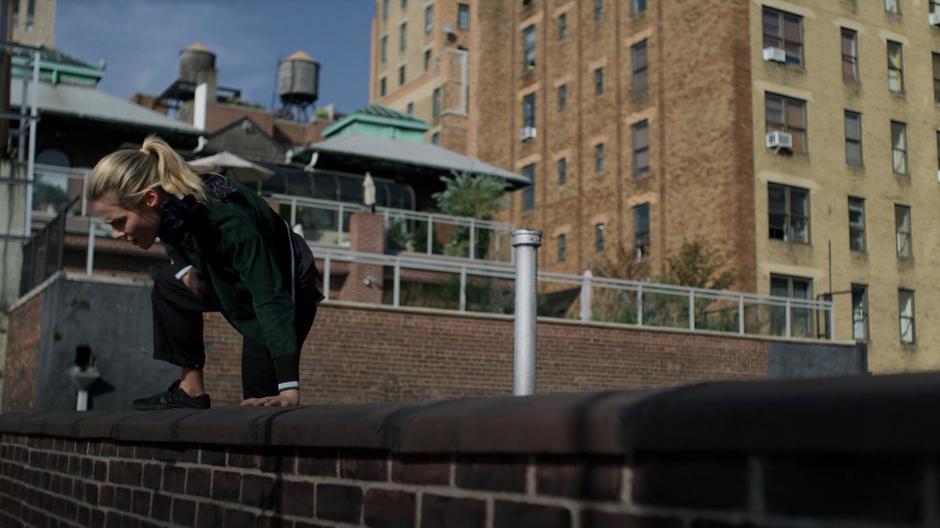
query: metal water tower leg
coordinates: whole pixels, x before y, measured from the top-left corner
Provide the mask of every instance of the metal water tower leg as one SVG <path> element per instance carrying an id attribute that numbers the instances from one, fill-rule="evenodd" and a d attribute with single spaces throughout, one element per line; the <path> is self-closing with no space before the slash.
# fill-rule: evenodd
<path id="1" fill-rule="evenodd" d="M 537 308 L 536 297 L 537 275 L 537 250 L 541 243 L 542 231 L 524 230 L 515 230 L 512 235 L 512 245 L 516 256 L 515 289 L 515 328 L 514 351 L 514 395 L 534 395 L 536 384 L 536 326 Z"/>

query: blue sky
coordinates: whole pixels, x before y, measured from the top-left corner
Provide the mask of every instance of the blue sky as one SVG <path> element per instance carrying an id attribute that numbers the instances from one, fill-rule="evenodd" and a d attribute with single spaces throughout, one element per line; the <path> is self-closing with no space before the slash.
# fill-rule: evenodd
<path id="1" fill-rule="evenodd" d="M 243 98 L 269 106 L 274 92 L 277 61 L 300 49 L 307 51 L 321 64 L 319 106 L 335 103 L 340 112 L 349 112 L 368 103 L 370 28 L 375 5 L 372 0 L 61 0 L 57 4 L 55 27 L 56 47 L 66 53 L 95 64 L 102 58 L 107 59 L 107 69 L 99 88 L 118 97 L 129 98 L 134 92 L 159 93 L 178 77 L 179 51 L 198 40 L 215 52 L 220 85 L 241 89 Z"/>

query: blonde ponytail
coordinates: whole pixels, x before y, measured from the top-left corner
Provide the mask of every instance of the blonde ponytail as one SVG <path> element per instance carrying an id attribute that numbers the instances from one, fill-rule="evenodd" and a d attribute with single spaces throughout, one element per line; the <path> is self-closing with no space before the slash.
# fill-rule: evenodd
<path id="1" fill-rule="evenodd" d="M 193 194 L 197 201 L 204 203 L 209 201 L 201 179 L 167 143 L 154 134 L 146 138 L 140 149 L 125 149 L 116 151 L 102 158 L 94 169 L 87 191 L 88 199 L 94 201 L 113 190 L 120 204 L 135 205 L 140 203 L 147 189 L 159 187 L 165 192 L 178 198 Z"/>

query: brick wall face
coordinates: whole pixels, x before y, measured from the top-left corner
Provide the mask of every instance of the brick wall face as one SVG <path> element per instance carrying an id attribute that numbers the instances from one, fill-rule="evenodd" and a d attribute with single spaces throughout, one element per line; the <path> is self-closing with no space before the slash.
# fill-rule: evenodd
<path id="1" fill-rule="evenodd" d="M 10 314 L 8 344 L 4 374 L 3 395 L 3 406 L 5 410 L 28 410 L 34 408 L 36 393 L 35 382 L 37 378 L 37 360 L 40 337 L 44 294 L 40 293 Z"/>
<path id="2" fill-rule="evenodd" d="M 305 403 L 354 403 L 512 394 L 514 321 L 509 317 L 474 315 L 329 303 L 322 305 L 301 357 L 301 380 Z M 767 373 L 767 343 L 761 340 L 561 322 L 539 321 L 538 392 L 556 392 L 668 386 L 702 380 L 765 377 Z M 208 391 L 217 403 L 235 403 L 241 400 L 240 360 L 242 339 L 219 315 L 213 314 L 206 316 L 207 367 L 205 372 Z"/>
<path id="3" fill-rule="evenodd" d="M 757 527 L 811 525 L 824 528 L 847 527 L 929 526 L 936 513 L 936 461 L 927 455 L 881 456 L 858 454 L 797 455 L 661 453 L 630 456 L 577 455 L 405 455 L 376 451 L 185 444 L 148 444 L 5 433 L 0 440 L 0 524 L 7 526 L 279 526 L 283 527 L 334 526 L 400 527 L 459 526 L 494 528 L 544 527 Z"/>

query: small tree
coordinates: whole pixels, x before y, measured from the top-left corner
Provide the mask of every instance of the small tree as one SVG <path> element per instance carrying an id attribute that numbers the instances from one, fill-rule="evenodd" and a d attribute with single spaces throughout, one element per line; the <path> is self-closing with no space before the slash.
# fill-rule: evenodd
<path id="1" fill-rule="evenodd" d="M 711 247 L 701 237 L 690 241 L 684 241 L 678 253 L 667 257 L 667 271 L 657 279 L 661 282 L 685 286 L 722 290 L 731 286 L 738 278 L 737 270 L 730 266 L 732 254 L 723 252 L 717 248 Z"/>
<path id="2" fill-rule="evenodd" d="M 496 212 L 505 207 L 508 203 L 503 198 L 508 185 L 505 181 L 492 176 L 453 171 L 453 177 L 442 176 L 441 181 L 445 183 L 445 189 L 432 195 L 440 211 L 449 215 L 469 217 L 485 220 L 491 220 Z M 467 253 L 469 242 L 469 228 L 462 226 L 456 229 L 445 253 L 462 256 Z M 487 229 L 477 232 L 476 243 L 477 248 L 488 248 L 490 233 Z"/>

